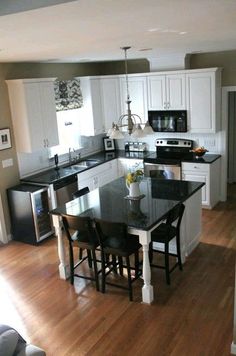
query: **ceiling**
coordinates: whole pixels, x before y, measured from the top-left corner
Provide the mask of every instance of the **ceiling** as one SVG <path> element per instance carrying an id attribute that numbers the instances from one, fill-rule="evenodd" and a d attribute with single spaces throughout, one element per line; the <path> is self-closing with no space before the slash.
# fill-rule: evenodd
<path id="1" fill-rule="evenodd" d="M 140 58 L 158 58 L 197 52 L 223 51 L 236 49 L 236 0 L 80 0 L 76 1 L 48 0 L 46 8 L 43 0 L 37 0 L 37 5 L 32 5 L 32 0 L 22 0 L 17 2 L 12 0 L 1 0 L 0 9 L 0 62 L 46 62 L 80 62 L 116 60 L 123 59 L 124 54 L 119 47 L 132 46 L 127 55 L 129 59 Z"/>

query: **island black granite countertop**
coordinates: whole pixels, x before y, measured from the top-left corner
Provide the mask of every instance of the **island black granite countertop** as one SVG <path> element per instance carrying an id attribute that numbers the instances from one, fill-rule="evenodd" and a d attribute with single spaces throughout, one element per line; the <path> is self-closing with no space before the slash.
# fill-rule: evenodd
<path id="1" fill-rule="evenodd" d="M 107 221 L 118 222 L 124 222 L 130 227 L 137 228 L 143 230 L 149 230 L 158 222 L 163 219 L 168 212 L 175 206 L 180 203 L 184 202 L 204 186 L 204 183 L 184 181 L 174 180 L 163 180 L 145 177 L 141 180 L 140 189 L 142 196 L 140 200 L 130 200 L 127 196 L 128 192 L 124 177 L 121 177 L 99 188 L 94 190 L 82 197 L 73 200 L 49 212 L 56 215 L 67 214 L 77 216 L 89 216 L 93 218 L 103 219 Z"/>
<path id="2" fill-rule="evenodd" d="M 47 185 L 52 184 L 72 175 L 75 175 L 86 170 L 90 169 L 114 159 L 119 158 L 136 159 L 140 159 L 142 160 L 155 152 L 151 151 L 139 152 L 127 152 L 123 150 L 115 150 L 117 151 L 106 152 L 102 151 L 83 158 L 79 161 L 83 161 L 89 159 L 97 160 L 99 162 L 90 167 L 78 168 L 74 168 L 67 163 L 67 165 L 60 166 L 58 170 L 51 168 L 45 171 L 24 178 L 20 181 L 37 184 L 45 184 Z M 189 159 L 183 160 L 183 162 L 204 163 L 213 163 L 216 159 L 220 158 L 220 155 L 212 154 L 207 154 L 202 157 L 196 158 L 193 154 L 193 157 Z"/>

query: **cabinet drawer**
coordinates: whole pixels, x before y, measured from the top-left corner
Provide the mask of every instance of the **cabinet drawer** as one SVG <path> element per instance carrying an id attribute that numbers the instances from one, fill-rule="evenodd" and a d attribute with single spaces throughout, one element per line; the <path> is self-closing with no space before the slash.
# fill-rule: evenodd
<path id="1" fill-rule="evenodd" d="M 183 162 L 181 166 L 182 166 L 182 171 L 191 171 L 200 172 L 204 172 L 208 173 L 209 171 L 209 164 L 201 163 L 193 163 Z"/>

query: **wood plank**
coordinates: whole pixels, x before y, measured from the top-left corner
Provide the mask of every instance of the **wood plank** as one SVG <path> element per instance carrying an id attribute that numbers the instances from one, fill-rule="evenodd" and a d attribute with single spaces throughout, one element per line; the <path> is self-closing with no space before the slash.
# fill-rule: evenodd
<path id="1" fill-rule="evenodd" d="M 33 246 L 14 241 L 6 245 L 0 247 L 0 320 L 13 326 L 28 340 L 45 349 L 48 356 L 112 355 L 154 355 L 189 356 L 210 355 L 219 356 L 230 355 L 230 347 L 233 337 L 233 310 L 236 233 L 235 215 L 236 201 L 236 185 L 231 185 L 228 202 L 219 204 L 212 210 L 203 210 L 203 232 L 200 244 L 187 259 L 182 272 L 177 269 L 172 273 L 171 286 L 166 286 L 164 271 L 153 269 L 152 277 L 156 299 L 152 306 L 141 304 L 141 281 L 134 282 L 134 302 L 129 302 L 127 292 L 109 286 L 105 295 L 97 292 L 93 283 L 88 281 L 75 279 L 75 288 L 69 282 L 59 279 L 56 237 L 48 239 L 38 246 Z"/>

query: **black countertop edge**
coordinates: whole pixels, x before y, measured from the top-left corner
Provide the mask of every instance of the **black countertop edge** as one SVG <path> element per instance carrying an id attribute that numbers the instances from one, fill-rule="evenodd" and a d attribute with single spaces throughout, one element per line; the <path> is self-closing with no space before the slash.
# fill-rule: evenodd
<path id="1" fill-rule="evenodd" d="M 82 169 L 75 170 L 71 170 L 69 166 L 75 165 L 80 161 L 74 162 L 70 165 L 66 163 L 58 167 L 57 171 L 54 167 L 52 167 L 42 172 L 37 173 L 33 175 L 28 176 L 21 179 L 21 182 L 35 183 L 42 184 L 52 184 L 72 175 L 76 175 L 110 161 L 118 158 L 139 159 L 143 160 L 146 156 L 153 152 L 148 151 L 142 152 L 127 152 L 123 150 L 117 150 L 115 151 L 105 152 L 103 151 L 89 155 L 80 159 L 82 161 L 89 159 L 94 159 L 100 161 L 97 163 L 90 167 L 86 167 Z"/>
<path id="2" fill-rule="evenodd" d="M 206 154 L 202 157 L 194 157 L 190 159 L 182 159 L 182 162 L 195 163 L 197 163 L 210 164 L 214 162 L 222 156 L 219 154 Z"/>

